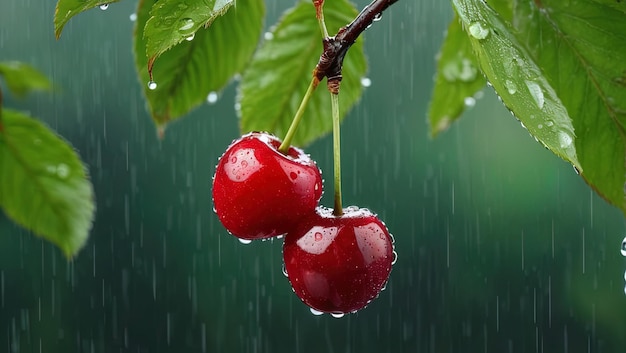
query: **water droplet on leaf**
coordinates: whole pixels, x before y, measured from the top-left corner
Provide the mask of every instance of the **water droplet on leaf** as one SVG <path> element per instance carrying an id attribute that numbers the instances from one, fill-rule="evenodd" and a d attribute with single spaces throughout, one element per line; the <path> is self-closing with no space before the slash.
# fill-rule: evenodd
<path id="1" fill-rule="evenodd" d="M 525 81 L 527 87 L 529 91 L 535 102 L 540 110 L 543 109 L 543 108 L 545 101 L 544 95 L 542 90 L 540 86 L 535 82 L 531 81 Z"/>
<path id="2" fill-rule="evenodd" d="M 479 40 L 483 40 L 484 39 L 489 35 L 490 31 L 488 28 L 487 28 L 482 24 L 478 22 L 475 22 L 469 25 L 469 32 L 471 36 Z"/>
<path id="3" fill-rule="evenodd" d="M 562 131 L 558 133 L 558 137 L 561 149 L 562 148 L 567 148 L 572 145 L 573 140 L 571 136 L 567 133 Z"/>
<path id="4" fill-rule="evenodd" d="M 135 22 L 137 19 L 137 15 L 136 13 L 132 13 L 129 17 L 130 21 Z"/>
<path id="5" fill-rule="evenodd" d="M 366 77 L 362 77 L 364 78 L 361 78 L 361 85 L 364 87 L 370 87 L 372 82 L 371 83 L 371 79 Z"/>
<path id="6" fill-rule="evenodd" d="M 109 5 L 110 4 L 107 3 L 99 5 L 99 7 L 102 11 L 103 9 L 103 11 L 108 9 Z"/>
<path id="7" fill-rule="evenodd" d="M 191 18 L 184 18 L 179 21 L 179 25 L 178 30 L 181 34 L 186 35 L 192 34 L 195 23 Z"/>
<path id="8" fill-rule="evenodd" d="M 195 37 L 195 33 L 192 33 L 190 36 L 186 37 L 185 38 L 186 41 L 192 41 Z"/>
<path id="9" fill-rule="evenodd" d="M 505 82 L 505 86 L 508 92 L 513 95 L 514 94 L 517 92 L 517 87 L 514 82 L 510 80 L 506 80 Z"/>
<path id="10" fill-rule="evenodd" d="M 155 90 L 157 87 L 157 83 L 153 81 L 149 81 L 148 84 L 148 88 L 151 90 Z"/>

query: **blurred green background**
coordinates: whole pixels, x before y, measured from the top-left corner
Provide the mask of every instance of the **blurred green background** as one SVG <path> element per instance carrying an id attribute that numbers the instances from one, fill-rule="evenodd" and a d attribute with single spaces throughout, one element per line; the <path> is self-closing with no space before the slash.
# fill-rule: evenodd
<path id="1" fill-rule="evenodd" d="M 56 248 L 12 224 L 0 213 L 0 352 L 480 352 L 621 352 L 626 344 L 625 262 L 618 249 L 625 232 L 623 215 L 594 194 L 568 164 L 542 149 L 487 89 L 462 120 L 434 141 L 427 136 L 426 113 L 435 71 L 435 57 L 453 12 L 448 0 L 400 1 L 365 33 L 372 85 L 343 125 L 344 203 L 369 208 L 378 213 L 395 236 L 398 258 L 386 290 L 364 311 L 338 319 L 313 316 L 292 292 L 287 279 L 281 274 L 281 241 L 254 242 L 245 246 L 226 233 L 211 210 L 210 183 L 217 159 L 238 133 L 234 106 L 235 84 L 229 86 L 214 105 L 207 104 L 168 128 L 165 140 L 159 141 L 145 107 L 133 65 L 131 38 L 135 0 L 112 4 L 107 11 L 93 9 L 71 20 L 59 41 L 54 40 L 52 21 L 55 1 L 3 0 L 0 4 L 0 60 L 20 60 L 38 67 L 54 80 L 55 94 L 36 94 L 23 101 L 5 97 L 5 105 L 27 111 L 44 121 L 74 145 L 89 168 L 97 197 L 97 216 L 88 245 L 69 263 Z M 332 172 L 332 148 L 329 136 L 306 148 L 329 179 Z M 268 0 L 268 28 L 294 1 Z M 327 183 L 323 204 L 332 205 L 331 185 Z"/>

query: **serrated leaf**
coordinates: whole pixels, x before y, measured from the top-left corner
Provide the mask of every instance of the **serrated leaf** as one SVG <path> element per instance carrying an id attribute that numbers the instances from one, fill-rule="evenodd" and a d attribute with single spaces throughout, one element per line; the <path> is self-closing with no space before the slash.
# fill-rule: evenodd
<path id="1" fill-rule="evenodd" d="M 615 7 L 608 7 L 600 1 L 583 0 L 572 1 L 567 4 L 552 0 L 542 0 L 540 9 L 535 5 L 517 4 L 515 23 L 523 42 L 544 71 L 570 113 L 578 136 L 576 146 L 583 169 L 582 176 L 599 194 L 626 213 L 626 52 L 623 48 L 626 41 L 626 15 L 623 3 L 614 3 Z"/>
<path id="2" fill-rule="evenodd" d="M 14 61 L 9 61 L 7 62 L 0 62 L 0 75 L 4 80 L 9 90 L 18 97 L 22 97 L 32 91 L 49 91 L 52 87 L 51 83 L 45 75 L 35 68 L 22 62 Z"/>
<path id="3" fill-rule="evenodd" d="M 466 99 L 472 99 L 472 96 L 486 85 L 486 81 L 478 66 L 471 44 L 458 18 L 456 16 L 449 25 L 446 37 L 439 54 L 438 59 L 437 75 L 429 109 L 430 134 L 433 138 L 439 133 L 446 130 L 453 122 L 459 118 L 466 108 Z"/>
<path id="4" fill-rule="evenodd" d="M 504 103 L 526 127 L 531 134 L 552 151 L 578 168 L 582 168 L 578 160 L 576 149 L 576 137 L 573 125 L 567 110 L 541 70 L 515 37 L 510 26 L 502 20 L 500 16 L 481 0 L 452 0 L 467 32 L 482 70 Z"/>
<path id="5" fill-rule="evenodd" d="M 143 35 L 146 40 L 146 55 L 148 58 L 148 70 L 152 72 L 152 67 L 155 60 L 166 51 L 194 35 L 201 27 L 207 27 L 216 19 L 220 16 L 224 15 L 227 11 L 235 2 L 234 0 L 161 0 L 154 3 L 150 12 L 150 17 L 146 23 Z M 240 11 L 246 11 L 245 5 L 241 7 Z"/>
<path id="6" fill-rule="evenodd" d="M 479 0 L 452 0 L 470 34 L 474 35 L 472 42 L 480 57 L 481 66 L 504 102 L 528 128 L 531 133 L 542 140 L 553 150 L 582 169 L 582 176 L 596 192 L 626 213 L 626 199 L 624 191 L 626 180 L 626 50 L 620 50 L 626 42 L 626 14 L 615 6 L 606 6 L 606 1 L 574 0 L 566 2 L 555 0 L 516 2 L 513 21 L 515 28 L 499 19 L 497 14 Z M 567 114 L 575 134 L 570 134 L 568 125 L 564 131 L 557 122 L 563 115 L 545 108 L 554 95 Z M 544 106 L 540 114 L 525 112 L 523 107 L 511 105 L 510 96 L 530 92 L 527 106 Z M 526 70 L 528 63 L 536 68 L 529 77 L 519 80 L 508 74 Z M 570 146 L 569 150 L 576 152 L 576 160 L 571 160 L 567 152 L 558 150 L 558 146 Z M 548 143 L 540 133 L 553 130 L 556 138 Z M 505 65 L 497 65 L 498 60 Z M 514 90 L 516 94 L 506 94 Z"/>
<path id="7" fill-rule="evenodd" d="M 237 73 L 241 72 L 250 59 L 257 45 L 262 29 L 265 9 L 263 0 L 238 0 L 238 6 L 216 20 L 207 29 L 201 28 L 195 34 L 193 40 L 177 45 L 160 56 L 153 72 L 153 76 L 158 88 L 150 90 L 147 85 L 149 78 L 147 68 L 148 61 L 145 55 L 145 41 L 142 37 L 142 29 L 150 16 L 149 12 L 155 0 L 141 0 L 139 5 L 135 30 L 135 57 L 137 70 L 153 120 L 161 128 L 170 121 L 179 118 L 206 100 L 209 93 L 221 90 L 232 78 Z"/>
<path id="8" fill-rule="evenodd" d="M 322 52 L 322 40 L 315 14 L 315 8 L 309 0 L 299 3 L 285 14 L 271 32 L 255 55 L 249 67 L 245 72 L 239 89 L 238 100 L 240 107 L 240 125 L 242 132 L 256 131 L 269 131 L 283 138 L 287 130 L 312 77 L 312 72 Z M 294 145 L 302 146 L 332 130 L 331 106 L 329 93 L 322 82 L 311 98 L 293 141 Z M 362 94 L 361 80 L 367 69 L 362 39 L 359 39 L 350 49 L 344 61 L 340 97 L 340 114 L 343 119 Z M 324 7 L 325 19 L 329 32 L 334 33 L 341 27 L 346 25 L 357 15 L 357 11 L 352 4 L 344 0 L 326 1 Z"/>
<path id="9" fill-rule="evenodd" d="M 77 154 L 67 142 L 39 122 L 19 112 L 3 109 L 0 124 L 0 206 L 9 217 L 22 226 L 56 245 L 69 257 L 77 253 L 87 240 L 94 214 L 93 190 L 85 169 Z"/>
<path id="10" fill-rule="evenodd" d="M 87 10 L 92 9 L 101 5 L 107 5 L 111 3 L 117 2 L 120 0 L 109 0 L 105 1 L 99 0 L 58 0 L 55 11 L 54 18 L 55 37 L 59 39 L 64 27 L 71 18 L 78 14 Z"/>

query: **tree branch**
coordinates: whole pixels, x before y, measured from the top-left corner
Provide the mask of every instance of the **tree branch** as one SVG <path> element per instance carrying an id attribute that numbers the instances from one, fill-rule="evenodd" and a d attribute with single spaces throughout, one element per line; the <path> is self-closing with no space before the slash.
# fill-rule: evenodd
<path id="1" fill-rule="evenodd" d="M 327 37 L 323 39 L 323 52 L 313 73 L 315 78 L 320 82 L 326 76 L 328 89 L 331 93 L 338 94 L 342 75 L 342 68 L 344 58 L 349 49 L 355 42 L 362 32 L 366 30 L 371 24 L 382 16 L 382 12 L 399 0 L 374 0 L 362 10 L 356 18 L 348 25 L 340 29 L 336 35 L 332 37 Z M 320 4 L 324 1 L 318 1 Z"/>

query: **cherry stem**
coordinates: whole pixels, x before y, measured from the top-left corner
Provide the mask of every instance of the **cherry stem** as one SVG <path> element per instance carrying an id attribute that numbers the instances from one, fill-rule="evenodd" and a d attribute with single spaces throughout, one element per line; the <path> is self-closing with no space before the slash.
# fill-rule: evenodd
<path id="1" fill-rule="evenodd" d="M 279 147 L 279 151 L 286 155 L 291 145 L 291 141 L 292 141 L 305 110 L 308 103 L 319 82 L 315 77 L 313 77 L 301 102 L 297 110 L 283 141 Z"/>
<path id="2" fill-rule="evenodd" d="M 327 28 L 325 24 L 323 9 L 324 0 L 313 0 L 313 3 L 316 9 L 316 15 L 318 22 L 323 38 L 325 38 L 329 37 L 329 34 Z"/>
<path id="3" fill-rule="evenodd" d="M 340 135 L 339 97 L 338 93 L 330 92 L 331 100 L 332 113 L 333 127 L 333 146 L 334 168 L 334 209 L 333 214 L 336 216 L 340 216 L 343 214 L 341 185 L 341 168 Z"/>

